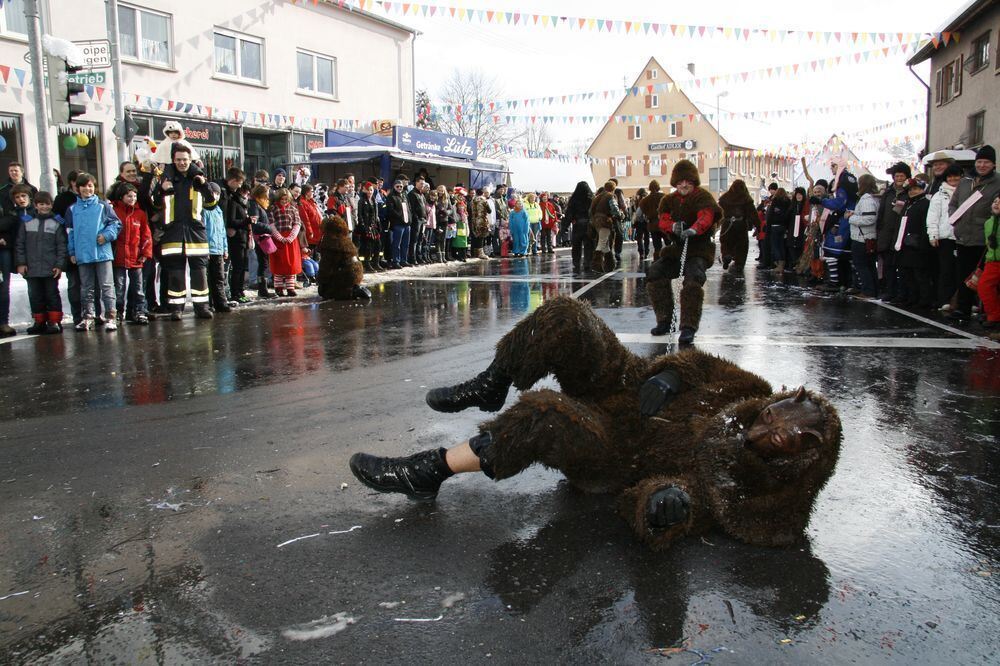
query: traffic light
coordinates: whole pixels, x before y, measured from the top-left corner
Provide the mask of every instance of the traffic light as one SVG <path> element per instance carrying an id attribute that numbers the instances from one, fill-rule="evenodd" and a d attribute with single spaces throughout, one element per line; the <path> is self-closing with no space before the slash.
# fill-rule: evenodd
<path id="1" fill-rule="evenodd" d="M 84 92 L 84 85 L 71 80 L 71 76 L 83 68 L 69 65 L 63 58 L 47 54 L 46 58 L 48 73 L 48 88 L 49 92 L 50 122 L 54 125 L 70 123 L 74 118 L 85 114 L 87 110 L 86 105 L 74 101 L 74 96 Z"/>

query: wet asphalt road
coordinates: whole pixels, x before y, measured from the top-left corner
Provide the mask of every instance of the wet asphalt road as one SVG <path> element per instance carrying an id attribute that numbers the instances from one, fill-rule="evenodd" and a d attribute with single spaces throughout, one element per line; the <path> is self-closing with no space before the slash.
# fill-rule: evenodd
<path id="1" fill-rule="evenodd" d="M 699 345 L 783 385 L 807 384 L 835 402 L 846 428 L 838 471 L 818 499 L 806 542 L 792 551 L 748 547 L 719 534 L 689 540 L 665 555 L 652 553 L 633 540 L 607 497 L 581 496 L 557 474 L 537 467 L 499 485 L 477 474 L 448 481 L 434 505 L 372 493 L 354 481 L 345 463 L 356 450 L 395 455 L 455 443 L 473 434 L 482 413 L 435 414 L 423 404 L 425 389 L 466 379 L 487 365 L 498 337 L 548 296 L 572 293 L 591 303 L 632 349 L 643 354 L 667 353 L 673 346 L 648 339 L 652 320 L 633 248 L 622 270 L 599 281 L 571 279 L 568 256 L 468 264 L 445 275 L 377 285 L 370 306 L 309 301 L 252 308 L 209 322 L 155 322 L 147 329 L 15 339 L 0 346 L 0 663 L 618 663 L 996 663 L 1000 621 L 998 488 L 1000 484 L 1000 350 L 983 339 L 873 303 L 823 297 L 748 270 L 744 279 L 711 269 Z"/>

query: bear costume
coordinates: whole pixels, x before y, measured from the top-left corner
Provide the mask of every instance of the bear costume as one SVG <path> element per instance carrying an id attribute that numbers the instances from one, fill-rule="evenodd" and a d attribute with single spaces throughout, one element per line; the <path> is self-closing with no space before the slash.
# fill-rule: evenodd
<path id="1" fill-rule="evenodd" d="M 756 206 L 743 180 L 735 180 L 728 190 L 719 197 L 719 204 L 723 211 L 722 228 L 719 238 L 721 249 L 723 270 L 728 270 L 731 264 L 734 272 L 743 272 L 749 249 L 748 233 L 754 230 L 759 219 L 756 210 Z"/>
<path id="2" fill-rule="evenodd" d="M 337 215 L 329 215 L 323 221 L 323 235 L 318 247 L 320 259 L 316 280 L 319 295 L 324 299 L 348 300 L 357 299 L 370 299 L 371 295 L 367 288 L 361 286 L 363 275 L 363 267 L 358 258 L 357 249 L 351 239 L 351 233 L 345 220 Z"/>
<path id="3" fill-rule="evenodd" d="M 630 352 L 587 304 L 562 296 L 549 300 L 515 326 L 497 344 L 495 358 L 487 370 L 468 382 L 428 392 L 427 403 L 437 411 L 454 412 L 470 407 L 499 412 L 511 385 L 524 392 L 511 408 L 479 426 L 479 434 L 452 451 L 469 449 L 483 472 L 495 480 L 510 478 L 537 462 L 564 473 L 570 483 L 584 492 L 617 494 L 620 511 L 638 538 L 656 549 L 664 549 L 679 538 L 717 527 L 746 543 L 771 546 L 789 545 L 802 537 L 815 497 L 835 468 L 842 431 L 836 411 L 824 398 L 803 389 L 775 393 L 766 381 L 728 361 L 693 349 L 645 360 Z M 420 501 L 434 499 L 442 482 L 453 474 L 446 449 L 434 449 L 403 458 L 382 458 L 358 452 L 350 461 L 351 470 L 363 484 L 382 492 L 400 492 Z M 562 390 L 527 390 L 548 374 L 554 375 Z"/>
<path id="4" fill-rule="evenodd" d="M 592 254 L 591 270 L 601 273 L 615 269 L 615 258 L 611 243 L 611 238 L 616 226 L 616 221 L 620 219 L 623 214 L 619 207 L 615 194 L 616 184 L 609 179 L 591 201 L 590 212 L 591 225 L 597 236 L 595 249 Z"/>
<path id="5" fill-rule="evenodd" d="M 687 246 L 680 300 L 680 344 L 692 344 L 700 323 L 707 269 L 714 263 L 715 247 L 712 238 L 723 213 L 710 193 L 701 187 L 697 167 L 688 160 L 681 160 L 674 166 L 671 176 L 671 186 L 677 188 L 685 181 L 691 184 L 692 190 L 684 195 L 677 189 L 660 199 L 657 210 L 659 227 L 664 239 L 664 247 L 646 270 L 646 287 L 658 324 L 650 331 L 653 336 L 666 335 L 670 330 L 674 307 L 672 280 L 681 276 L 681 261 L 683 250 Z"/>

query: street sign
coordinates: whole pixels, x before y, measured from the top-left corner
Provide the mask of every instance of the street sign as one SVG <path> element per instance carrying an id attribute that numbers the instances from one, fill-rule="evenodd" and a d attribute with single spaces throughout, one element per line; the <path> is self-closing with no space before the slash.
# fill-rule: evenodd
<path id="1" fill-rule="evenodd" d="M 105 39 L 103 40 L 94 40 L 78 41 L 74 42 L 83 52 L 85 61 L 83 67 L 85 69 L 102 69 L 110 67 L 111 63 L 111 53 L 109 40 Z"/>
<path id="2" fill-rule="evenodd" d="M 79 72 L 67 75 L 68 81 L 86 85 L 91 85 L 102 86 L 106 84 L 106 73 L 102 71 L 92 71 L 88 72 Z"/>
<path id="3" fill-rule="evenodd" d="M 689 139 L 687 140 L 668 142 L 657 142 L 649 144 L 649 150 L 653 151 L 681 149 L 689 151 L 694 150 L 697 145 L 697 141 Z"/>

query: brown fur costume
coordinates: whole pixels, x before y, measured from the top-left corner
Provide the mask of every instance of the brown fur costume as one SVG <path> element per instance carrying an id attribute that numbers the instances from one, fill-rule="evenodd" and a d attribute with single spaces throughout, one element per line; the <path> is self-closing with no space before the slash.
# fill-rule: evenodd
<path id="1" fill-rule="evenodd" d="M 486 238 L 489 234 L 489 222 L 488 217 L 489 209 L 486 197 L 478 195 L 472 201 L 470 221 L 470 226 L 472 235 L 478 238 Z"/>
<path id="2" fill-rule="evenodd" d="M 745 265 L 749 248 L 748 232 L 752 231 L 756 226 L 758 218 L 755 205 L 743 181 L 738 180 L 724 193 L 719 197 L 719 204 L 723 211 L 722 224 L 722 231 L 719 237 L 723 260 L 731 259 L 736 269 L 742 270 Z"/>
<path id="3" fill-rule="evenodd" d="M 319 245 L 320 257 L 319 268 L 316 279 L 319 294 L 323 299 L 351 300 L 357 296 L 356 287 L 361 285 L 363 277 L 363 267 L 358 258 L 357 249 L 352 241 L 346 221 L 337 215 L 330 215 L 323 220 L 323 236 Z"/>
<path id="4" fill-rule="evenodd" d="M 615 334 L 588 306 L 566 296 L 549 300 L 513 328 L 497 345 L 495 363 L 523 393 L 511 408 L 479 427 L 494 439 L 479 456 L 497 480 L 514 476 L 536 462 L 563 472 L 573 485 L 587 492 L 619 493 L 622 513 L 638 537 L 657 549 L 667 548 L 675 539 L 719 526 L 734 538 L 759 545 L 785 545 L 801 537 L 815 497 L 834 469 L 840 445 L 840 421 L 833 407 L 817 394 L 807 394 L 823 413 L 824 442 L 793 456 L 765 459 L 744 446 L 746 431 L 765 407 L 790 396 L 790 392 L 774 394 L 768 382 L 728 361 L 694 349 L 646 360 L 624 348 Z M 689 521 L 664 530 L 653 530 L 646 524 L 646 505 L 653 492 L 670 485 L 681 487 L 691 498 Z M 681 380 L 681 392 L 654 417 L 644 418 L 639 411 L 639 390 L 646 380 L 669 367 Z M 548 374 L 554 375 L 563 391 L 527 390 Z"/>
<path id="5" fill-rule="evenodd" d="M 614 221 L 611 215 L 611 205 L 618 206 L 614 194 L 615 185 L 609 181 L 598 193 L 591 202 L 590 211 L 591 225 L 597 229 L 610 229 L 614 228 Z"/>
<path id="6" fill-rule="evenodd" d="M 711 208 L 715 216 L 715 221 L 709 230 L 690 239 L 688 245 L 687 259 L 697 256 L 703 257 L 709 266 L 715 261 L 715 245 L 712 241 L 712 237 L 718 228 L 723 212 L 709 191 L 697 186 L 688 196 L 684 197 L 675 191 L 663 197 L 659 202 L 656 219 L 668 212 L 674 222 L 682 222 L 687 227 L 694 223 L 699 212 L 705 208 Z M 680 259 L 683 242 L 669 229 L 664 235 L 665 245 L 659 256 L 663 258 Z"/>
<path id="7" fill-rule="evenodd" d="M 665 194 L 658 189 L 652 191 L 639 202 L 639 207 L 649 224 L 654 225 L 658 224 L 659 204 Z"/>

